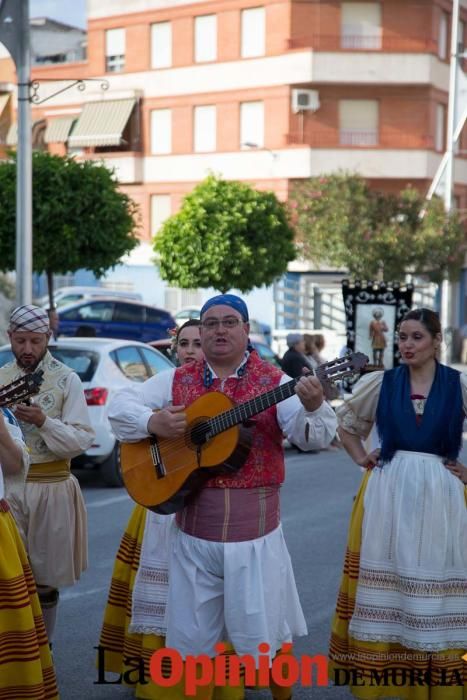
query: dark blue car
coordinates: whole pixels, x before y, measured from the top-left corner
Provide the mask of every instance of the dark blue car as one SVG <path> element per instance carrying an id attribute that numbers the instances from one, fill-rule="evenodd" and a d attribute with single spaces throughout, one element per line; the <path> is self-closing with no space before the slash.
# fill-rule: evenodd
<path id="1" fill-rule="evenodd" d="M 113 298 L 101 298 L 73 303 L 58 309 L 59 324 L 58 335 L 65 336 L 90 336 L 134 340 L 142 342 L 148 342 L 152 340 L 167 338 L 169 330 L 175 327 L 176 323 L 172 315 L 166 311 L 158 308 L 132 301 L 120 301 Z"/>

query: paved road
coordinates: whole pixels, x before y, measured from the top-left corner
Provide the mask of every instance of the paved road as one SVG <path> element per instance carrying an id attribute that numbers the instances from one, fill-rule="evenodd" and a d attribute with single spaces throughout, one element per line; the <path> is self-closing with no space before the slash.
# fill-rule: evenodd
<path id="1" fill-rule="evenodd" d="M 282 499 L 282 520 L 296 575 L 297 583 L 310 634 L 296 642 L 295 650 L 297 655 L 326 654 L 331 620 L 333 614 L 342 565 L 349 514 L 361 477 L 361 472 L 350 461 L 343 451 L 328 451 L 318 454 L 306 455 L 287 450 L 287 476 Z M 71 589 L 63 591 L 59 611 L 58 629 L 54 645 L 55 658 L 63 700 L 133 698 L 131 689 L 117 685 L 94 685 L 97 678 L 94 647 L 98 641 L 103 612 L 115 554 L 125 524 L 132 509 L 132 504 L 123 489 L 108 489 L 103 487 L 95 473 L 85 472 L 80 475 L 89 515 L 90 567 L 80 583 Z M 351 697 L 346 688 L 296 688 L 294 700 L 338 700 Z M 248 691 L 247 700 L 264 700 L 271 697 L 267 691 L 254 692 Z"/>

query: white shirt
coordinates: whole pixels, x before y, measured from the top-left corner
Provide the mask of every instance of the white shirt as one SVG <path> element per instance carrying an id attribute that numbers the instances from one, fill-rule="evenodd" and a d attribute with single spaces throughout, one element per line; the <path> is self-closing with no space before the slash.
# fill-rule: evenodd
<path id="1" fill-rule="evenodd" d="M 83 395 L 83 386 L 79 377 L 76 373 L 72 372 L 66 377 L 63 402 L 60 419 L 47 416 L 42 426 L 38 429 L 41 436 L 50 451 L 59 459 L 70 459 L 83 453 L 92 445 L 95 435 L 90 423 L 88 408 Z"/>
<path id="2" fill-rule="evenodd" d="M 21 447 L 23 454 L 23 463 L 21 471 L 17 474 L 8 476 L 8 483 L 10 486 L 18 486 L 21 488 L 25 480 L 29 465 L 29 458 L 27 449 L 23 437 L 22 432 L 16 420 L 8 409 L 4 412 L 0 409 L 4 414 L 4 418 L 5 424 L 14 442 Z M 1 463 L 0 466 L 0 499 L 5 498 L 5 484 Z"/>
<path id="3" fill-rule="evenodd" d="M 114 433 L 119 440 L 125 442 L 133 442 L 148 437 L 148 422 L 154 410 L 163 408 L 172 402 L 172 388 L 175 368 L 156 375 L 144 382 L 118 391 L 109 402 L 108 415 Z M 306 411 L 296 394 L 277 404 L 277 418 L 280 428 L 290 442 L 303 450 L 314 450 L 326 448 L 335 436 L 337 421 L 333 410 L 325 400 L 318 409 L 312 412 Z M 288 375 L 283 374 L 280 385 L 292 380 Z M 238 377 L 237 372 L 230 376 Z M 217 375 L 211 369 L 213 377 Z"/>

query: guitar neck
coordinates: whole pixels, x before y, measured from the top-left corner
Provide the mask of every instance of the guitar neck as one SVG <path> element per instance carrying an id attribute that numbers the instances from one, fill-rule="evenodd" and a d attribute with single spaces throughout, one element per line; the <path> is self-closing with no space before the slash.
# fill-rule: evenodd
<path id="1" fill-rule="evenodd" d="M 245 421 L 280 402 L 293 396 L 296 384 L 301 377 L 297 377 L 255 398 L 234 407 L 208 420 L 210 438 L 215 436 Z M 343 377 L 351 375 L 365 366 L 368 362 L 368 357 L 361 353 L 352 353 L 352 354 L 321 364 L 314 370 L 310 370 L 310 374 L 318 378 L 325 389 L 330 386 L 330 380 L 342 379 Z"/>
<path id="2" fill-rule="evenodd" d="M 210 428 L 210 436 L 213 437 L 239 424 L 248 420 L 259 413 L 294 395 L 295 386 L 299 379 L 298 377 L 271 390 L 262 394 L 257 397 L 224 412 L 209 420 Z"/>

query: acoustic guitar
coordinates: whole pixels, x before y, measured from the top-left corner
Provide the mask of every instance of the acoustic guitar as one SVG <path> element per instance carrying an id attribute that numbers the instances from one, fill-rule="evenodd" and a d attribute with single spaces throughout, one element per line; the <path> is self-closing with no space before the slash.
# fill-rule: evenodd
<path id="1" fill-rule="evenodd" d="M 43 370 L 39 370 L 25 375 L 0 388 L 0 408 L 11 406 L 20 403 L 27 403 L 30 396 L 38 393 L 43 380 Z"/>
<path id="2" fill-rule="evenodd" d="M 125 486 L 131 497 L 138 503 L 157 513 L 169 514 L 181 509 L 196 493 L 208 479 L 221 474 L 232 474 L 238 471 L 247 459 L 252 437 L 248 422 L 255 415 L 294 395 L 298 377 L 237 406 L 222 392 L 209 392 L 201 396 L 186 408 L 187 427 L 183 436 L 179 438 L 162 438 L 154 436 L 134 443 L 122 443 L 120 447 L 122 474 Z M 332 383 L 360 371 L 369 361 L 367 356 L 362 353 L 353 354 L 322 364 L 314 371 L 327 393 Z"/>

